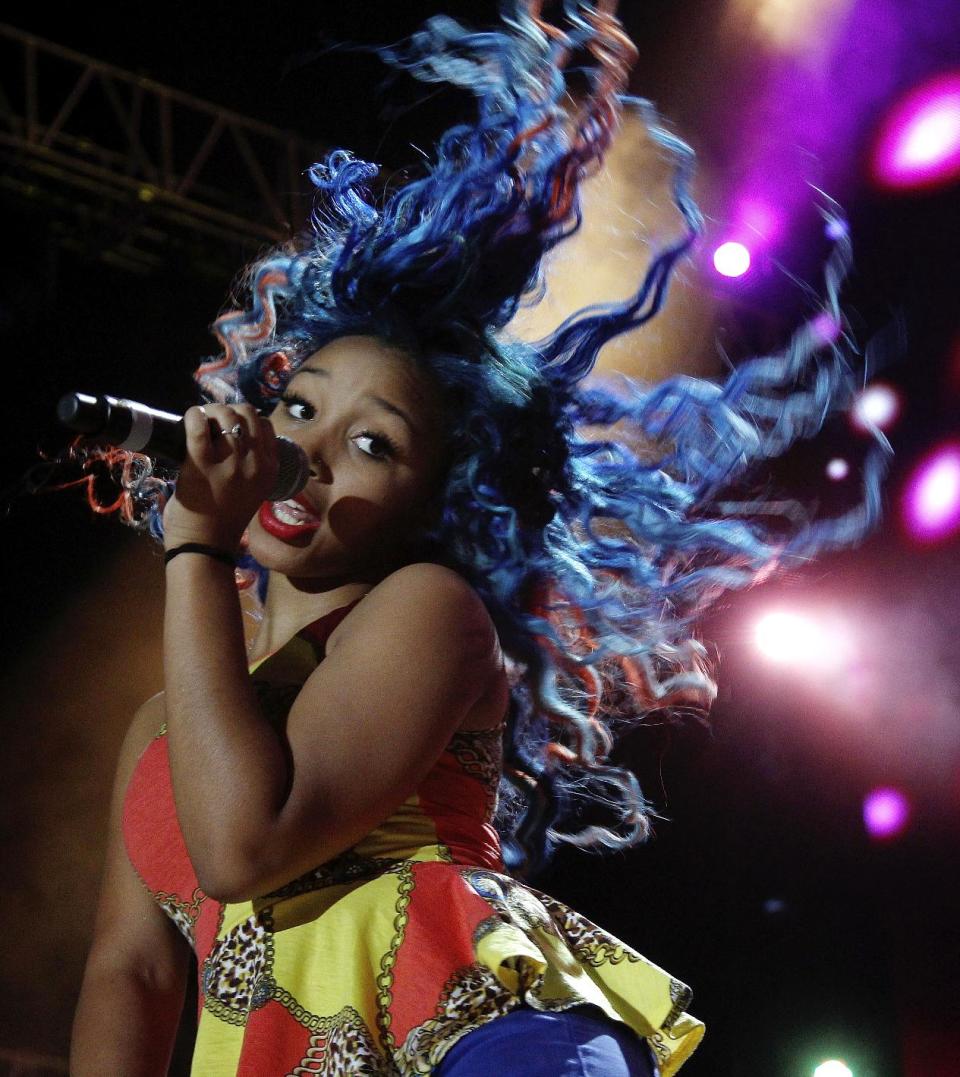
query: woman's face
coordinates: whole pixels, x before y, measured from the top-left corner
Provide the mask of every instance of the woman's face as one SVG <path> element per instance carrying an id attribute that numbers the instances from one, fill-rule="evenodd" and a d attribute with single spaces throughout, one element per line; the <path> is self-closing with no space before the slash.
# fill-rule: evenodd
<path id="1" fill-rule="evenodd" d="M 406 355 L 375 337 L 355 336 L 337 339 L 308 358 L 293 376 L 270 418 L 275 430 L 300 445 L 311 464 L 311 478 L 296 499 L 279 503 L 265 502 L 247 531 L 250 552 L 263 566 L 292 578 L 368 578 L 395 561 L 405 539 L 422 520 L 423 509 L 439 483 L 442 458 L 441 408 L 438 390 Z"/>

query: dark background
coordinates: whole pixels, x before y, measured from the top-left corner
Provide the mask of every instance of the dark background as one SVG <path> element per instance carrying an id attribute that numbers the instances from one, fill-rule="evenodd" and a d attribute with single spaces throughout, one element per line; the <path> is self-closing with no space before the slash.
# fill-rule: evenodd
<path id="1" fill-rule="evenodd" d="M 802 1077 L 824 1058 L 843 1057 L 857 1077 L 950 1077 L 960 1071 L 955 881 L 960 831 L 957 539 L 918 549 L 897 521 L 903 484 L 924 451 L 956 432 L 960 363 L 957 331 L 957 186 L 896 196 L 872 191 L 865 174 L 866 148 L 885 105 L 922 75 L 958 66 L 957 18 L 946 5 L 924 3 L 926 29 L 846 136 L 844 152 L 823 168 L 850 217 L 858 265 L 845 297 L 863 339 L 900 323 L 908 344 L 884 376 L 902 390 L 905 412 L 891 435 L 897 455 L 886 491 L 887 523 L 857 550 L 830 556 L 722 604 L 703 629 L 721 650 L 721 696 L 708 724 L 640 727 L 623 746 L 664 820 L 647 846 L 603 859 L 565 851 L 538 882 L 690 983 L 709 1035 L 684 1074 Z M 0 1048 L 63 1058 L 92 918 L 110 778 L 125 718 L 161 682 L 154 649 L 161 606 L 159 561 L 148 541 L 87 510 L 79 491 L 9 501 L 2 527 L 8 618 L 3 673 L 7 957 L 0 972 Z M 133 271 L 110 257 L 114 246 L 143 220 L 143 205 L 112 202 L 98 218 L 84 213 L 91 196 L 25 183 L 23 160 L 5 150 L 0 317 L 6 390 L 5 482 L 13 483 L 56 438 L 48 417 L 60 392 L 111 392 L 180 410 L 194 398 L 189 372 L 215 348 L 206 327 L 225 301 L 233 275 L 262 245 L 252 238 L 195 245 L 181 235 L 151 269 Z M 18 28 L 326 145 L 342 145 L 398 169 L 466 107 L 462 100 L 388 75 L 374 57 L 331 42 L 389 43 L 439 9 L 481 24 L 496 13 L 493 3 L 369 3 L 346 6 L 276 4 L 246 14 L 228 5 L 171 3 L 120 17 L 41 4 L 21 11 Z M 771 72 L 719 28 L 724 5 L 703 0 L 624 4 L 621 14 L 641 52 L 633 90 L 654 100 L 728 190 L 746 159 L 740 123 Z M 749 641 L 751 618 L 774 601 L 840 606 L 866 631 L 874 690 L 859 706 L 847 686 L 814 668 L 795 674 L 761 663 Z M 803 303 L 783 274 L 767 273 L 719 309 L 717 335 L 734 357 L 784 338 Z M 865 791 L 888 783 L 903 787 L 913 800 L 912 824 L 898 842 L 872 843 L 859 814 Z M 819 444 L 790 455 L 777 476 L 802 492 L 823 496 L 822 463 L 836 452 L 858 451 L 846 428 L 833 423 Z M 823 251 L 799 236 L 776 253 L 794 273 L 813 281 Z"/>

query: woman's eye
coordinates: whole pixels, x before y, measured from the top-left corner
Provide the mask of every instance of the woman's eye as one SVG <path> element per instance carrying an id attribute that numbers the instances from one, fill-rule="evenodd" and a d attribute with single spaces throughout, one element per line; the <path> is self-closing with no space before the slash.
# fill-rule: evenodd
<path id="1" fill-rule="evenodd" d="M 283 402 L 287 412 L 295 421 L 308 421 L 315 417 L 316 412 L 313 406 L 306 401 L 295 397 L 284 397 Z"/>
<path id="2" fill-rule="evenodd" d="M 395 454 L 395 446 L 386 436 L 368 432 L 362 432 L 353 438 L 361 452 L 376 459 L 387 459 Z"/>

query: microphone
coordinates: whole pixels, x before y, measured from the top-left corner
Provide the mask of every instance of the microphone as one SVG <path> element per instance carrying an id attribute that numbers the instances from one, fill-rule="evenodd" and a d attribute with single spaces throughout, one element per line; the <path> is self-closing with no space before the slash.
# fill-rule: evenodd
<path id="1" fill-rule="evenodd" d="M 57 417 L 63 425 L 85 436 L 102 439 L 123 449 L 153 457 L 159 456 L 180 464 L 186 456 L 186 440 L 182 416 L 158 410 L 136 402 L 104 395 L 94 396 L 72 392 L 61 397 L 57 406 Z M 276 436 L 279 465 L 277 480 L 267 499 L 273 501 L 288 500 L 304 488 L 309 477 L 309 463 L 302 449 L 287 437 Z M 222 432 L 214 419 L 209 419 L 217 437 Z"/>

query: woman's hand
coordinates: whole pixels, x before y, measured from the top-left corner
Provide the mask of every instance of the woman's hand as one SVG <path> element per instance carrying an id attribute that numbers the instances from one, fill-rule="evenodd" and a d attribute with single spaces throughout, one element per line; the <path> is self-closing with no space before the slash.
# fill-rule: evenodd
<path id="1" fill-rule="evenodd" d="M 260 416 L 250 404 L 210 404 L 188 409 L 184 416 L 187 452 L 179 474 L 175 496 L 168 501 L 163 514 L 164 540 L 166 549 L 188 542 L 210 544 L 231 552 L 236 551 L 246 527 L 275 484 L 278 470 L 275 433 L 269 420 Z M 217 425 L 222 433 L 214 434 Z"/>

